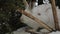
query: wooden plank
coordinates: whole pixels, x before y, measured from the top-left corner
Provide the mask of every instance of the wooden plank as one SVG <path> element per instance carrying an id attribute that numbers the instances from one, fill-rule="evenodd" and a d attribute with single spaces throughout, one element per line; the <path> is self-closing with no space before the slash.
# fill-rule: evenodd
<path id="1" fill-rule="evenodd" d="M 53 15 L 54 19 L 55 27 L 56 30 L 59 30 L 59 26 L 57 14 L 56 5 L 55 4 L 55 0 L 51 0 L 51 3 Z"/>

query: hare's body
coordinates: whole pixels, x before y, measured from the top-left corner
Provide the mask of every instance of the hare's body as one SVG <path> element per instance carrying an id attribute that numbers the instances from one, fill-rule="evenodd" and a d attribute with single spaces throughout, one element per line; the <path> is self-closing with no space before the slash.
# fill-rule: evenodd
<path id="1" fill-rule="evenodd" d="M 29 9 L 27 12 L 31 13 L 32 15 L 44 22 L 51 27 L 54 28 L 54 22 L 53 15 L 52 11 L 51 4 L 44 4 L 40 5 L 32 9 L 32 12 L 29 12 Z M 36 28 L 42 27 L 42 26 L 38 24 L 38 23 L 27 17 L 23 15 L 22 18 L 23 18 L 23 22 L 27 24 L 33 28 L 34 29 L 38 29 Z M 57 8 L 56 7 L 58 15 L 58 19 L 60 20 L 59 15 L 60 17 L 59 13 L 60 15 L 60 10 Z"/>

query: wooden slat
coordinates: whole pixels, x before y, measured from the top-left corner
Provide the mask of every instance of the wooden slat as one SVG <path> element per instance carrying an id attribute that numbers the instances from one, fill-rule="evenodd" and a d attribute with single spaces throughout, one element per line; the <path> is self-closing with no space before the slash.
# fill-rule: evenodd
<path id="1" fill-rule="evenodd" d="M 59 30 L 59 26 L 57 14 L 56 5 L 55 4 L 55 0 L 51 0 L 51 3 L 53 15 L 54 19 L 55 27 L 56 30 Z"/>

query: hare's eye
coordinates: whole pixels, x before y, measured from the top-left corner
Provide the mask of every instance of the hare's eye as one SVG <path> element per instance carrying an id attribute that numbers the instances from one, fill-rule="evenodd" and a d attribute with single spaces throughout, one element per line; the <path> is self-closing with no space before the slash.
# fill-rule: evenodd
<path id="1" fill-rule="evenodd" d="M 42 14 L 38 13 L 39 16 Z"/>

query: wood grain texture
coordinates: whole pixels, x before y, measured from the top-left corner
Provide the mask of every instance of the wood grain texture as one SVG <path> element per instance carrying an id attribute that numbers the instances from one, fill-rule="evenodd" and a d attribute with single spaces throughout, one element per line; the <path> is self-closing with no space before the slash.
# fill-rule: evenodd
<path id="1" fill-rule="evenodd" d="M 58 21 L 57 12 L 55 4 L 55 0 L 51 0 L 51 3 L 53 15 L 54 19 L 55 27 L 56 30 L 59 30 L 59 25 Z"/>

